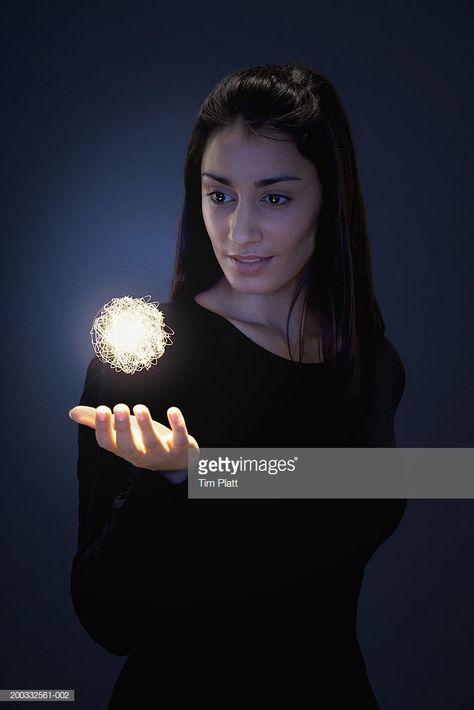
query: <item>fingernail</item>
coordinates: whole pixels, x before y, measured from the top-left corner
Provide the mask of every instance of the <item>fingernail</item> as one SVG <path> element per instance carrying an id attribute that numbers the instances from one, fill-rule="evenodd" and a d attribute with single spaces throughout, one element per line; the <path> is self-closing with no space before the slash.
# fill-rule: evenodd
<path id="1" fill-rule="evenodd" d="M 97 411 L 97 416 L 100 421 L 105 421 L 107 416 L 107 413 L 103 411 Z"/>
<path id="2" fill-rule="evenodd" d="M 176 424 L 182 424 L 182 418 L 179 412 L 177 411 L 173 411 L 171 415 L 173 420 Z"/>

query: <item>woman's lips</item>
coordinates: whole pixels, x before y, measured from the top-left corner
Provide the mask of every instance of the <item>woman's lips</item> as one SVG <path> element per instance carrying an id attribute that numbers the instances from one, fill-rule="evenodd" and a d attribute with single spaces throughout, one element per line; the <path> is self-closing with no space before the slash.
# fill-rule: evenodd
<path id="1" fill-rule="evenodd" d="M 273 257 L 243 257 L 229 256 L 231 265 L 240 273 L 248 273 L 250 274 L 260 272 L 270 262 Z"/>

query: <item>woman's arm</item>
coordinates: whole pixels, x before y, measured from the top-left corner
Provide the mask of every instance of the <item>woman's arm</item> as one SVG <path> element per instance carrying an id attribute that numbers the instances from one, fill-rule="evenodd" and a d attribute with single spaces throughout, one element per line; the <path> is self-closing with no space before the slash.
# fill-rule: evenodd
<path id="1" fill-rule="evenodd" d="M 179 528 L 179 505 L 170 505 L 182 486 L 169 483 L 155 472 L 137 469 L 129 487 L 115 497 L 109 512 L 102 502 L 92 499 L 84 541 L 72 561 L 71 590 L 74 607 L 82 624 L 94 640 L 111 652 L 118 655 L 128 654 L 134 646 L 153 641 L 160 608 L 160 600 L 166 602 L 165 615 L 170 613 L 169 604 L 178 603 L 180 591 L 184 597 L 187 591 L 177 573 L 179 569 L 178 561 L 186 556 L 185 540 Z"/>
<path id="2" fill-rule="evenodd" d="M 157 615 L 157 591 L 161 587 L 164 596 L 177 580 L 168 580 L 167 584 L 162 583 L 170 569 L 176 571 L 176 559 L 183 551 L 182 526 L 179 522 L 185 509 L 175 504 L 187 498 L 187 484 L 184 479 L 180 484 L 172 483 L 157 472 L 133 467 L 126 461 L 98 446 L 93 429 L 79 424 L 78 441 L 79 450 L 77 470 L 79 489 L 79 515 L 78 550 L 73 560 L 71 574 L 71 589 L 73 604 L 80 621 L 94 640 L 111 652 L 121 656 L 128 653 L 136 640 L 145 630 L 152 634 L 152 619 Z M 95 357 L 89 365 L 80 403 L 87 406 L 99 406 L 103 398 L 101 383 L 102 363 Z M 184 472 L 169 472 L 170 477 Z"/>
<path id="3" fill-rule="evenodd" d="M 352 432 L 353 441 L 348 445 L 356 447 L 396 447 L 394 428 L 396 412 L 405 388 L 406 374 L 403 362 L 398 352 L 391 342 L 385 336 L 378 339 L 373 353 L 373 357 L 368 365 L 362 385 L 363 389 L 361 402 L 356 408 Z"/>
<path id="4" fill-rule="evenodd" d="M 404 364 L 397 350 L 384 335 L 377 340 L 373 353 L 373 358 L 366 369 L 365 388 L 361 403 L 357 410 L 352 432 L 352 438 L 348 445 L 359 448 L 390 448 L 397 447 L 394 430 L 396 412 L 405 389 L 406 375 Z M 359 527 L 361 548 L 365 547 L 365 555 L 367 562 L 383 541 L 387 539 L 399 525 L 407 506 L 406 499 L 373 499 L 359 501 L 365 509 L 363 517 L 364 523 Z"/>

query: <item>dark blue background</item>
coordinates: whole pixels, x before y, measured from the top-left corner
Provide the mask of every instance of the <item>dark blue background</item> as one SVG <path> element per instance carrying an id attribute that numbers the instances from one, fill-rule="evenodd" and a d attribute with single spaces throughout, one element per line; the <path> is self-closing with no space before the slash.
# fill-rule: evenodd
<path id="1" fill-rule="evenodd" d="M 94 315 L 112 296 L 151 294 L 157 301 L 167 301 L 183 188 L 184 151 L 201 101 L 223 75 L 234 68 L 267 62 L 301 61 L 313 65 L 332 80 L 347 109 L 353 132 L 369 225 L 376 290 L 386 320 L 387 336 L 399 350 L 407 371 L 406 390 L 397 414 L 396 434 L 399 447 L 472 447 L 473 439 L 472 397 L 473 393 L 472 280 L 473 246 L 472 181 L 472 5 L 467 2 L 348 2 L 196 3 L 193 10 L 178 3 L 65 1 L 1 2 L 1 7 L 3 137 L 1 203 L 3 405 L 2 536 L 3 543 L 1 688 L 75 688 L 77 709 L 103 710 L 124 658 L 112 656 L 89 638 L 76 618 L 69 596 L 69 573 L 77 535 L 76 428 L 66 414 L 79 399 L 86 367 L 92 355 L 89 332 Z M 473 501 L 410 501 L 403 523 L 368 563 L 360 601 L 358 634 L 381 710 L 472 710 L 473 622 Z"/>

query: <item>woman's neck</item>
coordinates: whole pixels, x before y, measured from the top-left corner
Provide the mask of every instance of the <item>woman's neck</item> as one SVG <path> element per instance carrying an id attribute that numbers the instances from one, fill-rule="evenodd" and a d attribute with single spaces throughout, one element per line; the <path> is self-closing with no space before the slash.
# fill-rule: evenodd
<path id="1" fill-rule="evenodd" d="M 273 352 L 288 358 L 287 319 L 293 293 L 250 294 L 234 291 L 225 279 L 221 280 L 208 289 L 196 295 L 195 301 L 202 306 L 224 317 L 252 339 Z M 305 331 L 305 362 L 319 362 L 322 356 L 315 318 L 306 314 Z M 302 304 L 301 293 L 292 311 L 288 332 L 292 355 L 298 360 Z"/>
<path id="2" fill-rule="evenodd" d="M 287 335 L 287 319 L 294 292 L 294 285 L 290 284 L 287 288 L 270 293 L 258 294 L 239 292 L 232 288 L 224 277 L 210 288 L 200 294 L 197 300 L 203 305 L 231 320 L 233 320 L 263 328 L 279 336 L 286 341 Z M 303 293 L 301 293 L 293 307 L 289 325 L 289 332 L 290 342 L 295 344 L 298 342 L 303 308 Z M 317 333 L 315 320 L 307 314 L 305 318 L 309 319 L 306 325 L 307 331 L 313 342 Z"/>

